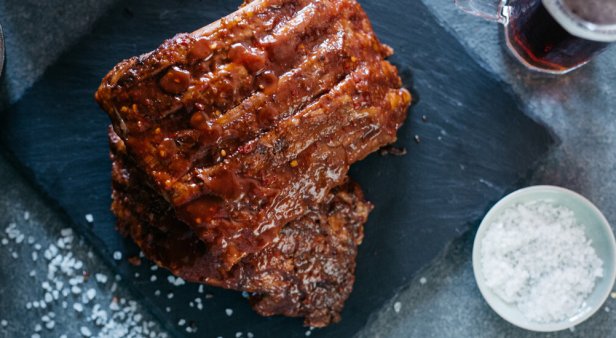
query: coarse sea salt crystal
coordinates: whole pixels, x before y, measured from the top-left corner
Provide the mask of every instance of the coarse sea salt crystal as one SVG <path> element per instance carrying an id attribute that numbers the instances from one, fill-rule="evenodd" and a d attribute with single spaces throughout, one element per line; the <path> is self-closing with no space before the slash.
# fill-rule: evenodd
<path id="1" fill-rule="evenodd" d="M 83 326 L 80 328 L 80 332 L 84 337 L 88 337 L 92 336 L 92 334 L 88 327 Z"/>
<path id="2" fill-rule="evenodd" d="M 90 300 L 94 299 L 96 296 L 96 290 L 91 288 L 92 289 L 88 289 L 86 293 L 87 298 Z"/>
<path id="3" fill-rule="evenodd" d="M 120 261 L 122 258 L 122 253 L 119 251 L 115 251 L 113 254 L 113 259 L 117 261 Z"/>
<path id="4" fill-rule="evenodd" d="M 394 305 L 394 311 L 397 313 L 399 313 L 401 309 L 402 304 L 400 303 L 402 302 L 395 302 Z"/>
<path id="5" fill-rule="evenodd" d="M 103 284 L 107 282 L 108 278 L 105 274 L 97 273 L 95 275 L 95 279 L 98 280 L 96 281 Z"/>
<path id="6" fill-rule="evenodd" d="M 498 219 L 489 226 L 481 243 L 481 269 L 486 285 L 499 297 L 506 302 L 515 304 L 523 315 L 532 321 L 541 322 L 555 322 L 564 320 L 576 315 L 594 288 L 597 280 L 603 276 L 603 264 L 585 233 L 583 226 L 579 224 L 573 211 L 568 208 L 554 204 L 548 201 L 533 201 L 516 205 L 506 209 Z"/>

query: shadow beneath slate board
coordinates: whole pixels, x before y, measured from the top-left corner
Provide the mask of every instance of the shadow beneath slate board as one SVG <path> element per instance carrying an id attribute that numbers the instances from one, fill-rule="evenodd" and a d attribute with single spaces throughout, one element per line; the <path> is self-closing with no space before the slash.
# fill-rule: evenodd
<path id="1" fill-rule="evenodd" d="M 547 151 L 552 141 L 549 133 L 524 115 L 502 85 L 473 61 L 455 39 L 442 29 L 423 5 L 416 1 L 391 1 L 387 2 L 361 1 L 371 18 L 379 37 L 397 51 L 391 61 L 398 66 L 405 82 L 422 98 L 411 109 L 408 121 L 400 131 L 398 145 L 409 150 L 405 157 L 373 155 L 352 168 L 351 175 L 362 184 L 368 198 L 376 207 L 366 226 L 366 235 L 359 254 L 355 289 L 344 310 L 342 322 L 325 329 L 312 331 L 312 336 L 332 337 L 351 336 L 363 327 L 369 315 L 378 309 L 423 266 L 437 255 L 447 243 L 465 231 L 467 223 L 480 217 L 486 208 L 520 180 Z M 29 92 L 2 117 L 2 144 L 37 185 L 71 217 L 77 227 L 92 238 L 95 246 L 113 263 L 111 253 L 117 250 L 125 251 L 125 257 L 137 254 L 137 250 L 114 231 L 114 219 L 109 211 L 110 167 L 106 137 L 107 118 L 93 101 L 93 94 L 105 73 L 122 59 L 151 50 L 178 32 L 191 31 L 232 11 L 239 2 L 217 1 L 151 1 L 146 4 L 135 1 L 123 2 L 108 12 L 84 39 L 64 54 Z M 202 295 L 196 285 L 171 286 L 164 271 L 151 271 L 149 262 L 135 267 L 123 261 L 117 264 L 117 271 L 135 286 L 135 290 L 161 320 L 171 327 L 182 317 L 208 336 L 234 336 L 236 332 L 251 332 L 256 336 L 304 337 L 305 331 L 300 320 L 280 317 L 262 318 L 254 313 L 239 293 L 206 287 Z M 196 309 L 194 302 L 195 297 L 203 298 L 203 310 Z M 86 223 L 85 214 L 94 215 L 94 225 Z M 227 316 L 225 309 L 233 309 L 233 316 Z M 157 275 L 155 283 L 150 281 L 152 275 Z"/>

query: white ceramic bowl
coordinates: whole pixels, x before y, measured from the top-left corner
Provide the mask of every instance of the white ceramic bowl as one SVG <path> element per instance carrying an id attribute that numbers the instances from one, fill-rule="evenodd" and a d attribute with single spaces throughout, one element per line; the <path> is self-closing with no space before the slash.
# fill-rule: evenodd
<path id="1" fill-rule="evenodd" d="M 570 328 L 584 321 L 596 312 L 603 304 L 609 296 L 613 287 L 616 276 L 616 245 L 613 233 L 605 217 L 588 199 L 570 190 L 553 186 L 532 186 L 514 192 L 505 197 L 492 207 L 482 221 L 475 238 L 473 250 L 473 267 L 475 278 L 482 295 L 494 311 L 507 321 L 519 327 L 529 330 L 543 332 L 557 331 Z M 571 209 L 580 223 L 584 225 L 587 237 L 592 240 L 592 244 L 598 255 L 603 261 L 604 275 L 598 282 L 584 305 L 575 316 L 560 322 L 542 323 L 529 320 L 520 312 L 515 304 L 506 303 L 486 286 L 480 263 L 481 255 L 481 243 L 487 230 L 490 226 L 503 211 L 513 205 L 535 200 L 547 200 Z"/>

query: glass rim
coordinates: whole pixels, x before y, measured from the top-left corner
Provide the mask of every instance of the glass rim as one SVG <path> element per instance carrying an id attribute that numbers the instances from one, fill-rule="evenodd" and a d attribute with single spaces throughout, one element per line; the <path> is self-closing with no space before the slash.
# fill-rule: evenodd
<path id="1" fill-rule="evenodd" d="M 589 21 L 575 14 L 563 0 L 542 0 L 543 4 L 553 17 L 571 34 L 589 40 L 604 42 L 612 42 L 616 41 L 616 23 L 604 24 L 600 24 Z"/>

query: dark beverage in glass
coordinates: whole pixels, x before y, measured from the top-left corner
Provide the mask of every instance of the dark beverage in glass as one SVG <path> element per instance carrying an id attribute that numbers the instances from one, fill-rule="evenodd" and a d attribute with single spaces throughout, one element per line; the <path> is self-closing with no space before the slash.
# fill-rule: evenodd
<path id="1" fill-rule="evenodd" d="M 585 64 L 608 47 L 610 43 L 616 41 L 616 0 L 455 0 L 459 7 L 472 14 L 503 23 L 505 27 L 505 36 L 507 45 L 514 56 L 529 68 L 544 72 L 559 74 L 568 72 Z"/>
<path id="2" fill-rule="evenodd" d="M 584 38 L 574 35 L 567 29 L 569 25 L 578 25 L 574 18 L 567 18 L 570 20 L 557 20 L 546 7 L 543 1 L 525 0 L 514 0 L 509 2 L 510 10 L 509 21 L 505 29 L 508 46 L 516 56 L 531 67 L 550 72 L 563 73 L 579 67 L 585 64 L 607 47 L 609 43 L 605 41 L 590 40 L 591 36 Z M 560 8 L 564 10 L 569 8 Z"/>

